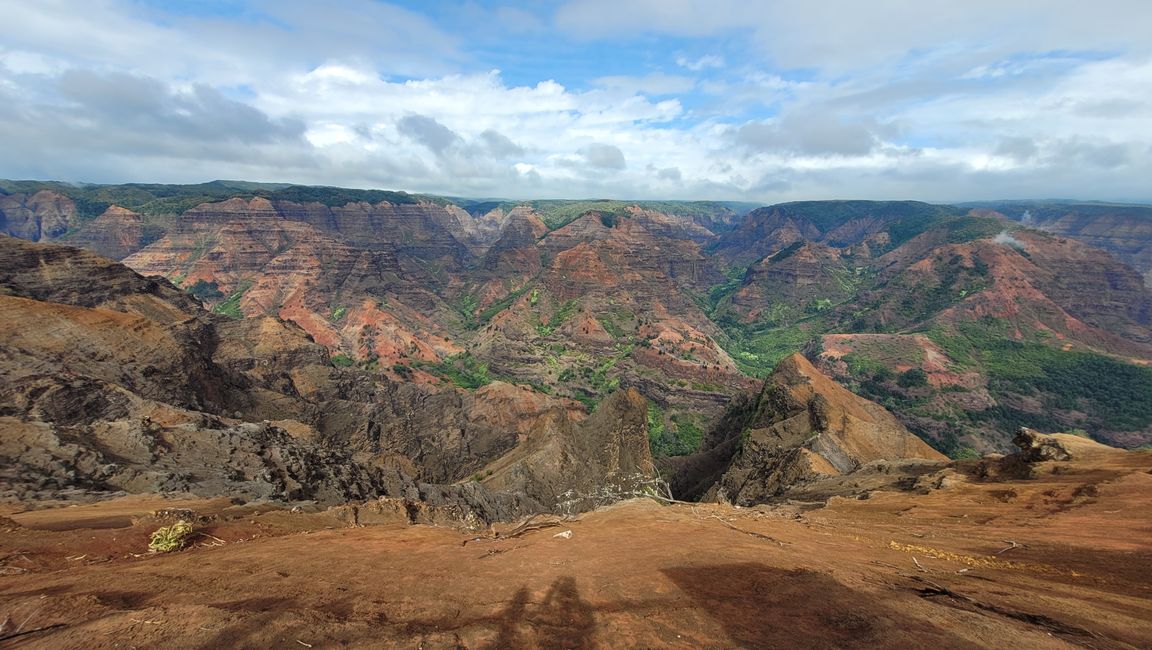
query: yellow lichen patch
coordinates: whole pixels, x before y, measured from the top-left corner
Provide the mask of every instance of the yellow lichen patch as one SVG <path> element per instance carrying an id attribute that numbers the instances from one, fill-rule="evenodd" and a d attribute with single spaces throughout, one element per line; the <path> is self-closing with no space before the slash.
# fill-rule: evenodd
<path id="1" fill-rule="evenodd" d="M 1022 570 L 1051 575 L 1069 575 L 1075 577 L 1079 575 L 1077 572 L 1058 569 L 1047 565 L 1002 560 L 994 556 L 977 556 L 961 554 L 923 546 L 899 543 L 891 540 L 887 546 L 891 549 L 911 553 L 919 554 L 930 558 L 955 562 L 976 568 L 988 568 Z"/>

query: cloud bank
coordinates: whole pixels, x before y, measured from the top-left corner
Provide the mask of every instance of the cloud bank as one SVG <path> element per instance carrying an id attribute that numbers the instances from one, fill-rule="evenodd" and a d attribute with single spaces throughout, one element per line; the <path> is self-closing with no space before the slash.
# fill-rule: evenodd
<path id="1" fill-rule="evenodd" d="M 881 3 L 736 2 L 732 0 L 571 0 L 559 3 L 393 3 L 358 0 L 317 3 L 298 0 L 177 3 L 158 0 L 45 1 L 7 6 L 0 30 L 0 177 L 102 182 L 191 182 L 227 178 L 386 188 L 471 196 L 705 198 L 764 202 L 822 198 L 913 198 L 938 201 L 1011 197 L 1149 200 L 1152 164 L 1152 4 L 1134 1 L 1005 3 L 980 0 L 941 7 L 903 0 Z"/>

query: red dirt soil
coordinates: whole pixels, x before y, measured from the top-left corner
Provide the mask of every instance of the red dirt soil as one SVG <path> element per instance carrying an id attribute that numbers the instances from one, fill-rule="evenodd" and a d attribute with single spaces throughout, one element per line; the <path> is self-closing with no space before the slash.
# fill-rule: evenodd
<path id="1" fill-rule="evenodd" d="M 1041 463 L 1030 480 L 978 480 L 976 460 L 945 472 L 940 488 L 920 492 L 877 492 L 865 500 L 833 498 L 826 508 L 804 512 L 790 506 L 739 509 L 721 505 L 666 505 L 646 500 L 630 501 L 511 538 L 433 527 L 347 527 L 328 513 L 291 512 L 267 506 L 233 506 L 227 499 L 180 501 L 138 497 L 90 505 L 12 513 L 0 525 L 0 640 L 20 629 L 5 648 L 267 648 L 403 647 L 418 648 L 621 647 L 906 648 L 1150 648 L 1152 640 L 1152 452 L 1103 452 L 1071 463 Z M 146 553 L 149 533 L 167 521 L 148 514 L 159 509 L 194 508 L 199 535 L 190 549 L 166 555 Z"/>

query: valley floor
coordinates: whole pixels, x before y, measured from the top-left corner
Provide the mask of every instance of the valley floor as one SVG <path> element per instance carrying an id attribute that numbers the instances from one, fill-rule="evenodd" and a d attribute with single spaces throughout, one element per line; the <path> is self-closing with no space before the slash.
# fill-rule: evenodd
<path id="1" fill-rule="evenodd" d="M 1115 452 L 1069 463 L 1043 463 L 1032 480 L 979 480 L 976 460 L 945 473 L 939 486 L 917 492 L 875 492 L 867 500 L 834 498 L 823 509 L 805 510 L 801 505 L 739 509 L 715 504 L 665 505 L 645 499 L 626 502 L 567 521 L 508 535 L 515 525 L 498 526 L 505 537 L 433 527 L 348 527 L 329 512 L 293 512 L 268 506 L 234 506 L 226 499 L 186 501 L 137 496 L 83 506 L 12 512 L 0 524 L 0 637 L 7 648 L 252 648 L 409 647 L 413 648 L 634 647 L 1149 648 L 1152 640 L 1152 452 Z M 148 537 L 162 522 L 148 514 L 160 509 L 190 508 L 206 519 L 192 548 L 165 556 L 146 553 Z"/>

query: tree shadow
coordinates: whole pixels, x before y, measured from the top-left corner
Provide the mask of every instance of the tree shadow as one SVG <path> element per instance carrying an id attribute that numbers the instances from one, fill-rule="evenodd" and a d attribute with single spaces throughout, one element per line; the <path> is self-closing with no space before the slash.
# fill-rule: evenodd
<path id="1" fill-rule="evenodd" d="M 733 643 L 741 647 L 764 648 L 855 648 L 896 647 L 972 648 L 977 646 L 927 622 L 899 612 L 877 601 L 875 595 L 855 591 L 826 574 L 808 570 L 785 570 L 754 563 L 676 567 L 662 571 L 704 611 L 722 625 Z"/>

